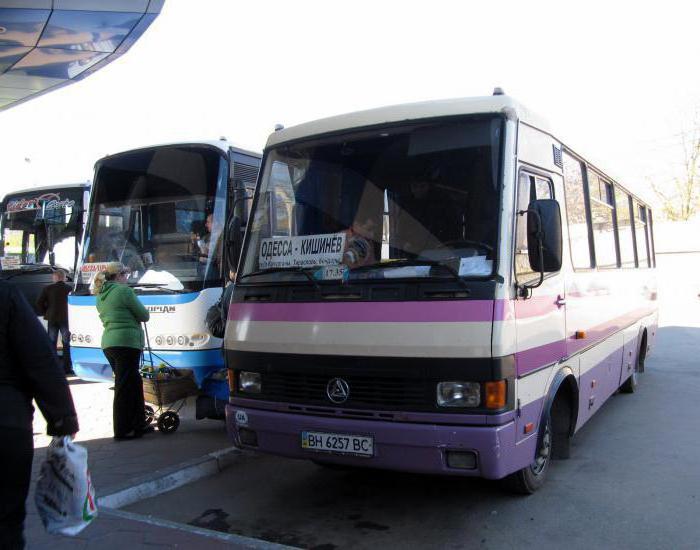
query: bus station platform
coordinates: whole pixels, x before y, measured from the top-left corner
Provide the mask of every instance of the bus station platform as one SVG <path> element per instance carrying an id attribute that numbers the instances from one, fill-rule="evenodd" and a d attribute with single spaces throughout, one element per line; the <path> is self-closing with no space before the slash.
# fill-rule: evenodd
<path id="1" fill-rule="evenodd" d="M 81 427 L 75 441 L 88 449 L 89 466 L 98 497 L 98 518 L 75 538 L 47 534 L 35 509 L 33 486 L 29 494 L 25 535 L 28 548 L 76 549 L 81 548 L 99 548 L 103 550 L 122 548 L 271 548 L 280 546 L 230 534 L 211 531 L 194 526 L 156 519 L 147 514 L 124 512 L 118 508 L 217 473 L 228 467 L 234 467 L 239 451 L 232 447 L 226 434 L 224 422 L 213 420 L 195 420 L 194 402 L 188 402 L 181 412 L 181 425 L 177 432 L 167 435 L 155 431 L 136 440 L 114 441 L 112 437 L 112 388 L 110 383 L 88 383 L 72 376 L 69 381 Z M 43 417 L 36 411 L 34 425 L 34 440 L 35 450 L 32 479 L 35 484 L 49 442 Z"/>

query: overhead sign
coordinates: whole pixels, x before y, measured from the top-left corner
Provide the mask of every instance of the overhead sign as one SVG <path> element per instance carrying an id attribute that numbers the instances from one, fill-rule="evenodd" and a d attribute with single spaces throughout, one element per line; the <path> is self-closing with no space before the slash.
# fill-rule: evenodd
<path id="1" fill-rule="evenodd" d="M 259 269 L 265 269 L 279 267 L 294 267 L 339 265 L 342 261 L 346 235 L 342 233 L 337 233 L 264 239 L 260 245 L 259 258 Z"/>
<path id="2" fill-rule="evenodd" d="M 33 198 L 23 198 L 13 199 L 8 202 L 6 211 L 11 212 L 15 212 L 39 210 L 43 208 L 46 210 L 75 207 L 75 200 L 69 199 L 61 199 L 60 193 L 47 193 Z"/>

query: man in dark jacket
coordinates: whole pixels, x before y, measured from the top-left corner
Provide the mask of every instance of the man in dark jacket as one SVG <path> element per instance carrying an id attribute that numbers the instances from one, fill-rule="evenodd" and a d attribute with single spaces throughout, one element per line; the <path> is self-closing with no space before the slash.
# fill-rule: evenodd
<path id="1" fill-rule="evenodd" d="M 24 548 L 23 525 L 25 517 L 25 503 L 29 489 L 33 452 L 33 399 L 47 422 L 47 434 L 54 436 L 74 435 L 78 430 L 78 422 L 70 391 L 58 361 L 55 351 L 33 310 L 20 292 L 9 283 L 0 281 L 0 548 Z"/>
<path id="2" fill-rule="evenodd" d="M 38 298 L 36 304 L 37 310 L 47 322 L 48 336 L 55 350 L 59 331 L 61 335 L 63 350 L 63 366 L 66 374 L 72 374 L 72 368 L 70 354 L 70 334 L 68 324 L 68 306 L 67 299 L 70 292 L 70 287 L 65 281 L 65 271 L 58 269 L 52 275 L 53 283 L 45 287 Z"/>

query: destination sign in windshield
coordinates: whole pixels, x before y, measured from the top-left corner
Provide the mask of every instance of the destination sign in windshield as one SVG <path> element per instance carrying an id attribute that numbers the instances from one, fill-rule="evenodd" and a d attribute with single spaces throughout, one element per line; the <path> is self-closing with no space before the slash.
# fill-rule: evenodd
<path id="1" fill-rule="evenodd" d="M 318 266 L 339 265 L 342 260 L 346 234 L 338 233 L 263 239 L 260 246 L 259 259 L 259 269 L 277 268 L 275 267 Z"/>

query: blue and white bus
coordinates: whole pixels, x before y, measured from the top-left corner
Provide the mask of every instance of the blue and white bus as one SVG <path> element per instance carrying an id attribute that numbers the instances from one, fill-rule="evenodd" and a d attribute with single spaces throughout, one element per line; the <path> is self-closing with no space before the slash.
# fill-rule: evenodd
<path id="1" fill-rule="evenodd" d="M 72 278 L 79 255 L 79 244 L 82 238 L 90 187 L 89 183 L 55 185 L 25 189 L 8 193 L 0 204 L 0 280 L 6 280 L 17 286 L 31 304 L 35 304 L 37 298 L 44 286 L 51 284 L 53 270 L 62 269 Z"/>
<path id="2" fill-rule="evenodd" d="M 96 381 L 112 380 L 112 370 L 100 347 L 102 328 L 90 286 L 95 274 L 110 262 L 120 262 L 131 270 L 128 281 L 151 314 L 147 327 L 147 349 L 145 361 L 191 371 L 198 385 L 206 395 L 228 400 L 228 392 L 220 339 L 210 335 L 205 322 L 206 312 L 221 298 L 222 290 L 238 259 L 233 250 L 225 246 L 226 219 L 245 220 L 260 165 L 260 155 L 231 145 L 222 139 L 218 141 L 161 145 L 132 150 L 103 158 L 96 165 L 80 266 L 74 290 L 69 299 L 69 318 L 72 334 L 74 370 L 81 379 Z M 240 235 L 244 223 L 229 227 Z"/>

